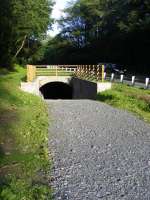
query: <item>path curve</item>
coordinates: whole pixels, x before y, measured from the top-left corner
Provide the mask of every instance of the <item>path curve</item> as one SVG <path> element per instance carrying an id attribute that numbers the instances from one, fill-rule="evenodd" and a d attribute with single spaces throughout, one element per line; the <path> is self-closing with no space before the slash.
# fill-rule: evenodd
<path id="1" fill-rule="evenodd" d="M 87 100 L 61 100 L 53 101 L 47 101 L 49 112 L 53 122 L 49 130 L 49 147 L 54 159 L 54 166 L 52 172 L 54 179 L 51 184 L 54 189 L 54 199 L 71 200 L 97 200 L 101 199 L 106 200 L 150 200 L 150 126 L 127 112 L 121 111 L 99 102 Z"/>

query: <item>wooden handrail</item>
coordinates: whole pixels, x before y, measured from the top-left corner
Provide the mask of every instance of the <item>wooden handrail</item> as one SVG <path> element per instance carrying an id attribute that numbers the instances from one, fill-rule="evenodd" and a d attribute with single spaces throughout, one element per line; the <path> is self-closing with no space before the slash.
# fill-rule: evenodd
<path id="1" fill-rule="evenodd" d="M 100 80 L 104 81 L 104 66 L 94 65 L 27 65 L 27 80 L 28 82 L 32 82 L 36 77 L 37 75 L 46 76 L 61 76 L 61 73 L 68 75 L 71 74 L 71 75 L 73 74 L 78 77 L 85 79 L 95 80 L 96 81 Z M 43 72 L 43 75 L 40 75 L 42 74 Z"/>

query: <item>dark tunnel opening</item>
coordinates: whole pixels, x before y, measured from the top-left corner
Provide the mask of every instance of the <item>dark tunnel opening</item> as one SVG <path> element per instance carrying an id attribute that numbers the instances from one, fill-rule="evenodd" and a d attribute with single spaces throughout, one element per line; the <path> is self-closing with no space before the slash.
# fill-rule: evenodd
<path id="1" fill-rule="evenodd" d="M 44 85 L 40 88 L 40 92 L 41 92 L 45 100 L 46 99 L 72 99 L 73 97 L 73 91 L 72 87 L 68 84 L 61 82 L 52 82 L 48 83 Z"/>

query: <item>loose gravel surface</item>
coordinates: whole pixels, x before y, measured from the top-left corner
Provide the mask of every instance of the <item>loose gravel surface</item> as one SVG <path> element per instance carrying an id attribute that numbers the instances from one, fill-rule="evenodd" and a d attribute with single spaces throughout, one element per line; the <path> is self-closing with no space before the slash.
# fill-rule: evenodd
<path id="1" fill-rule="evenodd" d="M 52 180 L 51 184 L 54 189 L 54 200 L 96 200 L 100 199 L 107 200 L 150 200 L 150 126 L 127 112 L 121 111 L 99 102 L 87 100 L 51 100 L 47 102 L 52 122 L 49 131 L 49 148 L 53 155 L 54 162 L 54 166 L 52 170 Z"/>

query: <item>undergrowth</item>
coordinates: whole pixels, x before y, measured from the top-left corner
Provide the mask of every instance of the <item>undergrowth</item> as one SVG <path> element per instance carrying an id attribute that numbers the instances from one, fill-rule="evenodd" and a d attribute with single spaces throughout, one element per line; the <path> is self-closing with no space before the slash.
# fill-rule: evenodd
<path id="1" fill-rule="evenodd" d="M 48 135 L 48 117 L 46 107 L 42 100 L 38 97 L 26 93 L 20 90 L 20 82 L 24 79 L 26 72 L 24 68 L 17 66 L 14 72 L 7 72 L 6 70 L 0 71 L 0 200 L 47 200 L 51 199 L 51 190 L 48 185 L 48 181 L 50 166 L 48 155 L 47 141 Z"/>

